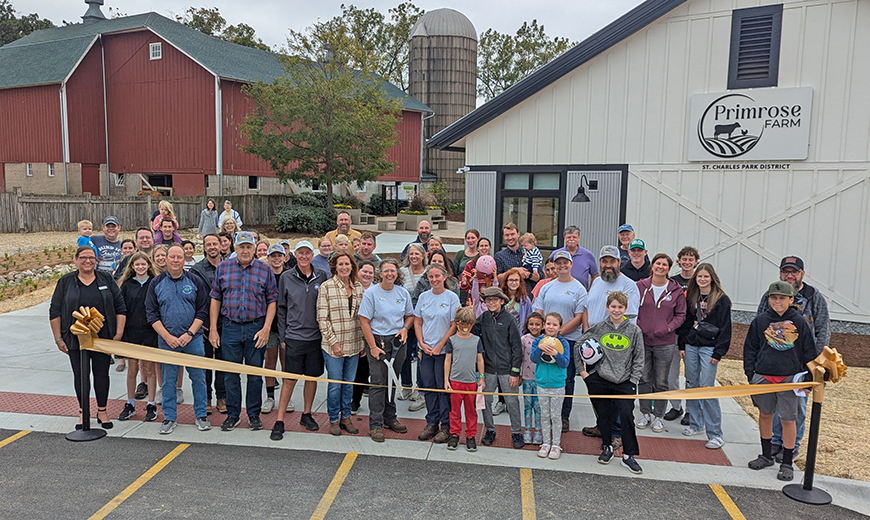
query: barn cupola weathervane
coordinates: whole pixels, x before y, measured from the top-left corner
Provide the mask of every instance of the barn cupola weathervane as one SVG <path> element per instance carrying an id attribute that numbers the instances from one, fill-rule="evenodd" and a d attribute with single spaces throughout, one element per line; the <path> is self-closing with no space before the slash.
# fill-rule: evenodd
<path id="1" fill-rule="evenodd" d="M 82 18 L 84 24 L 91 24 L 106 19 L 105 15 L 101 11 L 100 7 L 104 4 L 104 0 L 87 0 L 84 2 L 88 5 L 88 9 Z"/>

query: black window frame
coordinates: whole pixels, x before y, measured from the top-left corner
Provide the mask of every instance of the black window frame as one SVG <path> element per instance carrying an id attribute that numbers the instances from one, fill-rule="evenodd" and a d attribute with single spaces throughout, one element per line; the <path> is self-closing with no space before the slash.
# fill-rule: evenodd
<path id="1" fill-rule="evenodd" d="M 736 89 L 770 87 L 778 87 L 778 77 L 781 47 L 783 4 L 741 9 L 732 11 L 732 19 L 727 86 L 729 90 Z M 738 79 L 738 71 L 741 25 L 746 18 L 773 16 L 770 49 L 770 60 L 768 66 L 768 73 L 767 78 Z"/>
<path id="2" fill-rule="evenodd" d="M 496 225 L 496 236 L 492 237 L 493 245 L 493 251 L 498 251 L 506 247 L 501 233 L 505 222 L 503 222 L 504 201 L 505 197 L 523 197 L 530 198 L 543 197 L 556 198 L 559 202 L 558 229 L 565 229 L 565 188 L 567 181 L 567 169 L 563 166 L 513 166 L 511 167 L 502 167 L 497 170 L 498 196 L 496 203 L 497 208 Z M 551 190 L 532 190 L 535 174 L 559 174 L 559 188 Z M 520 173 L 529 174 L 529 183 L 527 189 L 506 189 L 504 186 L 506 174 L 513 174 Z M 559 232 L 557 245 L 555 248 L 549 245 L 538 245 L 539 249 L 543 252 L 551 252 L 563 246 L 563 238 Z"/>

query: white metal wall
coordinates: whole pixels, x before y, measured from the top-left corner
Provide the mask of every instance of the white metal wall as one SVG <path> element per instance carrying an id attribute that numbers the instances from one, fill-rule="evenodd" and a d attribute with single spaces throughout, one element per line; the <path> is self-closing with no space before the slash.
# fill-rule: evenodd
<path id="1" fill-rule="evenodd" d="M 580 245 L 592 251 L 596 257 L 602 246 L 607 245 L 617 245 L 617 234 L 620 198 L 622 190 L 622 171 L 572 171 L 568 170 L 565 210 L 565 226 L 576 225 L 580 230 Z M 582 175 L 586 176 L 588 180 L 598 180 L 599 188 L 595 191 L 587 191 L 590 203 L 576 203 L 570 202 L 580 185 Z"/>
<path id="2" fill-rule="evenodd" d="M 791 254 L 802 256 L 807 264 L 807 281 L 817 286 L 828 298 L 833 318 L 870 323 L 870 275 L 862 275 L 861 261 L 870 251 L 870 219 L 865 208 L 870 202 L 870 97 L 866 96 L 870 80 L 870 0 L 692 0 L 466 137 L 467 165 L 629 164 L 627 218 L 652 251 L 677 252 L 682 245 L 695 244 L 718 269 L 737 309 L 753 310 L 766 285 L 776 278 L 780 257 Z M 779 87 L 810 86 L 814 89 L 808 160 L 791 162 L 788 171 L 700 171 L 700 164 L 687 162 L 690 99 L 695 93 L 727 91 L 727 69 L 732 9 L 784 3 Z"/>
<path id="3" fill-rule="evenodd" d="M 495 235 L 496 218 L 497 173 L 493 171 L 481 172 L 470 171 L 465 174 L 466 197 L 465 204 L 465 221 L 466 229 L 476 228 L 483 237 L 489 238 L 496 248 L 502 237 Z"/>

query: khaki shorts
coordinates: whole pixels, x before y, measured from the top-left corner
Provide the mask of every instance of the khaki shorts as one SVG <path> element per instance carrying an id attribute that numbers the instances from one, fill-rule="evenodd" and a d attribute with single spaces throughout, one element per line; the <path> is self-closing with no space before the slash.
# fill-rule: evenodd
<path id="1" fill-rule="evenodd" d="M 753 403 L 763 415 L 772 415 L 778 410 L 781 421 L 792 421 L 796 420 L 799 403 L 799 398 L 792 390 L 782 391 L 783 392 L 753 395 L 751 396 Z M 761 375 L 755 374 L 752 379 L 751 384 L 770 384 L 770 382 Z"/>

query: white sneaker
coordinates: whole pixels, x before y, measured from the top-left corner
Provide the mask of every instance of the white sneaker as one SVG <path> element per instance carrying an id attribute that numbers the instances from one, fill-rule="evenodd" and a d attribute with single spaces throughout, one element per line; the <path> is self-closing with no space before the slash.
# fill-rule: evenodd
<path id="1" fill-rule="evenodd" d="M 551 446 L 548 444 L 542 444 L 538 452 L 538 457 L 543 458 L 547 458 L 550 452 Z"/>
<path id="2" fill-rule="evenodd" d="M 292 401 L 292 398 L 288 403 L 286 410 L 288 412 L 294 412 L 295 410 L 295 406 Z"/>
<path id="3" fill-rule="evenodd" d="M 637 429 L 645 429 L 651 424 L 652 418 L 650 414 L 644 414 L 634 422 Z"/>
<path id="4" fill-rule="evenodd" d="M 184 398 L 183 389 L 179 388 L 177 388 L 177 404 L 181 404 L 184 403 Z"/>
<path id="5" fill-rule="evenodd" d="M 710 439 L 705 446 L 709 449 L 721 449 L 724 444 L 724 440 L 720 437 L 715 437 Z"/>
<path id="6" fill-rule="evenodd" d="M 506 411 L 506 407 L 505 403 L 500 402 L 496 402 L 494 406 L 493 407 L 493 412 L 492 410 L 493 415 L 498 415 Z"/>
<path id="7" fill-rule="evenodd" d="M 396 391 L 395 399 L 400 401 L 409 400 L 411 397 L 412 393 L 412 389 L 408 388 L 404 388 L 400 391 L 402 392 Z"/>
<path id="8" fill-rule="evenodd" d="M 421 410 L 426 407 L 426 404 L 424 398 L 418 394 L 417 399 L 413 399 L 409 407 L 409 411 L 413 412 Z"/>
<path id="9" fill-rule="evenodd" d="M 272 397 L 268 397 L 263 403 L 261 409 L 261 413 L 266 414 L 270 413 L 274 409 L 275 405 L 275 401 Z"/>
<path id="10" fill-rule="evenodd" d="M 654 417 L 651 423 L 651 428 L 653 432 L 657 433 L 661 433 L 664 429 L 664 424 L 662 418 L 658 417 Z"/>
<path id="11" fill-rule="evenodd" d="M 698 435 L 706 432 L 705 431 L 704 429 L 695 429 L 691 426 L 686 428 L 682 432 L 684 436 L 691 436 Z"/>
<path id="12" fill-rule="evenodd" d="M 560 446 L 552 446 L 549 453 L 548 458 L 552 460 L 556 460 L 560 458 L 561 450 Z"/>
<path id="13" fill-rule="evenodd" d="M 155 400 L 155 404 L 160 405 L 162 405 L 163 398 L 162 389 L 163 388 L 158 388 L 156 393 Z"/>
<path id="14" fill-rule="evenodd" d="M 206 431 L 211 429 L 211 425 L 207 418 L 201 417 L 203 418 L 198 418 L 195 420 L 195 424 L 197 427 L 199 431 Z"/>
<path id="15" fill-rule="evenodd" d="M 413 389 L 410 396 L 410 400 L 416 401 L 421 400 L 423 400 L 423 398 L 419 393 L 417 389 Z"/>

